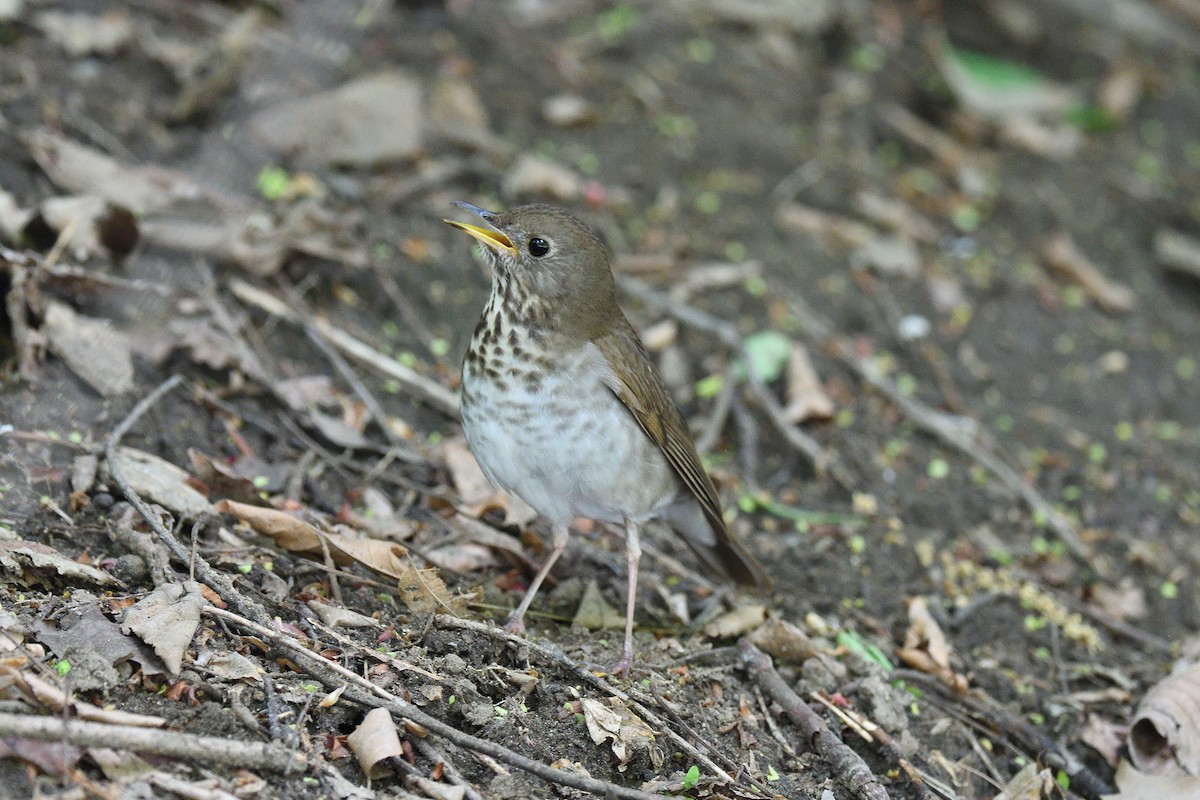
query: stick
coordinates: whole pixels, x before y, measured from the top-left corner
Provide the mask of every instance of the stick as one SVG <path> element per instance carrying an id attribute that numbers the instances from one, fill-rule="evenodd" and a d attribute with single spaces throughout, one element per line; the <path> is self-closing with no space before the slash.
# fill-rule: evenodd
<path id="1" fill-rule="evenodd" d="M 312 326 L 332 345 L 394 379 L 411 392 L 437 409 L 453 417 L 458 417 L 459 405 L 457 396 L 441 385 L 380 352 L 325 320 L 318 318 L 311 321 Z M 297 313 L 279 298 L 242 280 L 233 280 L 230 285 L 234 295 L 244 302 L 253 305 L 271 315 L 295 324 L 304 324 Z"/>
<path id="2" fill-rule="evenodd" d="M 617 800 L 660 800 L 662 796 L 559 770 L 519 754 L 499 744 L 467 734 L 422 711 L 414 705 L 376 685 L 349 669 L 316 654 L 291 637 L 228 611 L 210 606 L 203 609 L 204 613 L 239 626 L 285 650 L 315 678 L 332 688 L 350 685 L 345 695 L 366 706 L 387 708 L 394 714 L 408 719 L 465 749 L 479 752 L 534 775 L 552 784 L 559 784 Z"/>
<path id="3" fill-rule="evenodd" d="M 128 415 L 114 428 L 105 445 L 105 455 L 110 476 L 123 496 L 131 503 L 171 553 L 181 564 L 192 565 L 200 579 L 214 589 L 224 600 L 248 615 L 261 620 L 270 620 L 271 616 L 256 602 L 249 599 L 236 590 L 227 576 L 212 568 L 208 562 L 197 554 L 193 557 L 148 505 L 132 488 L 121 473 L 116 456 L 116 452 L 122 438 L 140 417 L 164 396 L 182 382 L 182 375 L 176 374 L 166 380 L 135 405 Z"/>
<path id="4" fill-rule="evenodd" d="M 745 357 L 744 339 L 733 324 L 674 299 L 668 295 L 654 290 L 639 280 L 621 275 L 617 280 L 621 288 L 641 301 L 666 313 L 685 325 L 713 335 L 730 349 Z M 766 387 L 750 373 L 747 380 L 750 397 L 766 411 L 771 422 L 787 441 L 810 459 L 818 473 L 830 473 L 838 482 L 848 486 L 855 485 L 849 476 L 833 468 L 832 460 L 817 441 L 786 420 L 778 402 Z"/>
<path id="5" fill-rule="evenodd" d="M 746 639 L 741 639 L 738 644 L 743 665 L 750 676 L 766 695 L 783 707 L 784 711 L 800 729 L 805 739 L 816 753 L 829 763 L 845 787 L 863 800 L 890 800 L 888 793 L 856 752 L 840 740 L 827 727 L 824 722 L 787 684 L 775 670 L 771 659 Z"/>
<path id="6" fill-rule="evenodd" d="M 285 773 L 300 771 L 306 769 L 306 761 L 303 755 L 271 743 L 251 742 L 188 734 L 162 730 L 110 725 L 76 720 L 67 721 L 54 717 L 0 713 L 0 738 L 22 738 L 40 741 L 63 741 L 79 747 L 102 747 L 126 750 L 237 768 Z"/>

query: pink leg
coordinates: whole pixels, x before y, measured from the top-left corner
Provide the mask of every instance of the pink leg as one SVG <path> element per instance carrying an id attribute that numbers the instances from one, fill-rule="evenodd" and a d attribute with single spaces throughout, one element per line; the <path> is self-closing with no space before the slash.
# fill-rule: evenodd
<path id="1" fill-rule="evenodd" d="M 625 521 L 626 553 L 628 576 L 626 619 L 623 653 L 621 658 L 611 671 L 617 675 L 625 675 L 633 664 L 633 635 L 634 613 L 636 605 L 636 592 L 638 580 L 638 570 L 641 553 L 639 524 L 627 517 Z"/>
<path id="2" fill-rule="evenodd" d="M 567 525 L 555 525 L 552 532 L 552 548 L 546 560 L 534 578 L 517 609 L 510 615 L 505 625 L 505 629 L 511 633 L 518 634 L 523 634 L 525 630 L 523 618 L 548 573 L 565 550 L 569 535 L 569 529 Z"/>

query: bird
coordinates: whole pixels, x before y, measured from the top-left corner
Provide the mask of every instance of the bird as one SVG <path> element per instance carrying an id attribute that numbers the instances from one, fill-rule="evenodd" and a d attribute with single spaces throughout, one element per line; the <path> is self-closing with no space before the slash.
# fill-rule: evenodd
<path id="1" fill-rule="evenodd" d="M 491 270 L 491 291 L 463 358 L 460 391 L 464 435 L 484 474 L 494 485 L 520 497 L 552 525 L 551 550 L 505 625 L 510 632 L 524 633 L 524 617 L 543 582 L 567 546 L 571 521 L 579 517 L 623 526 L 628 573 L 624 644 L 621 658 L 607 672 L 624 676 L 633 664 L 633 621 L 643 525 L 656 518 L 679 534 L 708 568 L 743 585 L 768 586 L 767 574 L 725 525 L 718 494 L 700 459 L 684 419 L 618 302 L 610 257 L 599 236 L 579 218 L 559 207 L 534 203 L 495 213 L 459 200 L 453 204 L 477 216 L 483 225 L 443 220 L 479 241 Z"/>

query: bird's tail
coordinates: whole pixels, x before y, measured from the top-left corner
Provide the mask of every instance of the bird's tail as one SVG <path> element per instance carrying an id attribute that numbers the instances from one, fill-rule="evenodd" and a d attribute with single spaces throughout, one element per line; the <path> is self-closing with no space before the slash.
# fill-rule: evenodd
<path id="1" fill-rule="evenodd" d="M 741 584 L 769 588 L 770 580 L 761 566 L 732 535 L 721 520 L 706 515 L 697 501 L 690 497 L 685 501 L 674 504 L 659 512 L 659 516 L 683 538 L 707 567 Z"/>

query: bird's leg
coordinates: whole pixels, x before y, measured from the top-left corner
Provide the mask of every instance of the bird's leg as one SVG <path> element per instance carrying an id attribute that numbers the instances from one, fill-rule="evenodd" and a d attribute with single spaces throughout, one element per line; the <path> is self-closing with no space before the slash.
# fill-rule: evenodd
<path id="1" fill-rule="evenodd" d="M 505 628 L 508 632 L 516 634 L 523 634 L 525 630 L 523 618 L 548 573 L 565 550 L 569 536 L 569 527 L 564 524 L 555 524 L 552 531 L 552 548 L 546 560 L 529 586 L 522 601 L 506 622 Z"/>
<path id="2" fill-rule="evenodd" d="M 641 557 L 640 530 L 637 522 L 627 517 L 624 522 L 628 581 L 624 643 L 622 657 L 612 669 L 613 674 L 625 675 L 633 664 L 633 630 L 639 562 Z"/>

